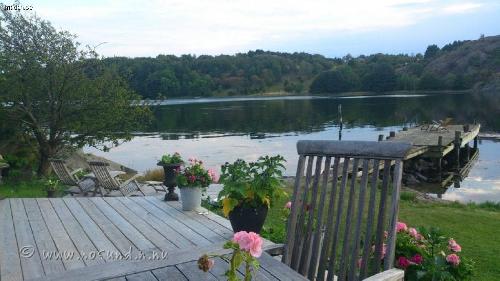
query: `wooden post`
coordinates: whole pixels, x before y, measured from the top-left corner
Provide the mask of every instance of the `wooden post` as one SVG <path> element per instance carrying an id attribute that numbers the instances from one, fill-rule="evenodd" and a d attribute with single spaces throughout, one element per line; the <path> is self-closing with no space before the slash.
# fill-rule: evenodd
<path id="1" fill-rule="evenodd" d="M 470 153 L 471 149 L 469 144 L 468 142 L 465 146 L 466 152 L 466 161 L 467 163 L 470 159 Z"/>
<path id="2" fill-rule="evenodd" d="M 403 129 L 403 131 L 408 131 L 408 127 L 404 126 Z"/>
<path id="3" fill-rule="evenodd" d="M 456 167 L 457 173 L 460 169 L 460 155 L 461 137 L 461 132 L 459 131 L 455 131 L 455 136 L 454 145 L 456 161 Z"/>
<path id="4" fill-rule="evenodd" d="M 474 139 L 474 145 L 473 143 L 474 146 L 475 151 L 478 147 L 478 138 L 480 137 L 476 136 Z"/>
<path id="5" fill-rule="evenodd" d="M 468 124 L 466 124 L 462 127 L 464 128 L 464 132 L 469 132 L 470 130 L 470 125 Z"/>
<path id="6" fill-rule="evenodd" d="M 442 158 L 443 156 L 441 155 L 443 150 L 442 147 L 443 138 L 444 137 L 440 136 L 438 138 L 438 148 L 440 152 L 440 156 L 437 159 L 438 178 L 439 182 L 443 181 L 442 180 Z"/>
<path id="7" fill-rule="evenodd" d="M 378 137 L 378 141 L 383 141 L 384 135 L 382 134 L 381 133 Z"/>
<path id="8" fill-rule="evenodd" d="M 393 131 L 391 131 L 390 134 L 390 138 L 394 138 L 396 135 L 397 134 Z"/>

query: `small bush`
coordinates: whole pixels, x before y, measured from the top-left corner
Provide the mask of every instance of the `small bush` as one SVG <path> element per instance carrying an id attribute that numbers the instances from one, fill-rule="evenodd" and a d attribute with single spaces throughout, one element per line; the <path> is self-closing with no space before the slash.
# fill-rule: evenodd
<path id="1" fill-rule="evenodd" d="M 415 202 L 417 201 L 417 194 L 413 192 L 403 191 L 400 195 L 400 200 L 404 201 Z"/>

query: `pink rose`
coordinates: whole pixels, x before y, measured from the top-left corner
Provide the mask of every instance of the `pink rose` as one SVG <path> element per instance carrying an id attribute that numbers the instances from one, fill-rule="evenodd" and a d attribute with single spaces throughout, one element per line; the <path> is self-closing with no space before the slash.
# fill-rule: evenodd
<path id="1" fill-rule="evenodd" d="M 397 222 L 396 229 L 396 230 L 398 233 L 400 232 L 404 232 L 402 231 L 406 232 L 407 230 L 408 229 L 406 224 L 402 222 Z"/>
<path id="2" fill-rule="evenodd" d="M 458 245 L 454 239 L 450 239 L 448 242 L 448 247 L 451 251 L 456 252 L 461 252 L 461 246 L 459 244 Z"/>
<path id="3" fill-rule="evenodd" d="M 261 237 L 256 233 L 252 232 L 241 231 L 236 233 L 235 233 L 233 237 L 233 242 L 238 243 L 240 249 L 244 250 L 248 252 L 254 257 L 260 257 L 262 253 L 262 247 L 263 241 Z"/>
<path id="4" fill-rule="evenodd" d="M 413 228 L 409 228 L 408 231 L 409 235 L 416 239 L 417 239 L 418 235 L 418 231 L 415 228 L 411 227 Z"/>
<path id="5" fill-rule="evenodd" d="M 409 265 L 410 267 L 410 261 L 405 257 L 404 256 L 400 256 L 397 261 L 397 264 L 396 264 L 399 268 L 406 269 Z"/>
<path id="6" fill-rule="evenodd" d="M 421 264 L 423 262 L 423 258 L 420 254 L 416 254 L 409 260 L 412 262 L 416 264 Z"/>
<path id="7" fill-rule="evenodd" d="M 446 261 L 454 266 L 458 266 L 460 262 L 460 259 L 458 255 L 454 254 L 451 254 L 446 257 Z"/>
<path id="8" fill-rule="evenodd" d="M 292 203 L 293 202 L 289 201 L 285 204 L 284 208 L 289 209 L 291 209 L 292 205 Z"/>

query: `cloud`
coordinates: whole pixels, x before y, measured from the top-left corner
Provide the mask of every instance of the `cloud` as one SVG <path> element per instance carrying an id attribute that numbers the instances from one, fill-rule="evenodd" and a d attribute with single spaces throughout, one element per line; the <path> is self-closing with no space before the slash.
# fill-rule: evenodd
<path id="1" fill-rule="evenodd" d="M 232 53 L 257 48 L 268 43 L 285 42 L 309 36 L 326 37 L 343 32 L 353 34 L 363 32 L 388 30 L 413 25 L 443 11 L 447 13 L 466 12 L 481 5 L 473 3 L 458 3 L 445 5 L 435 0 L 356 0 L 352 1 L 328 0 L 305 1 L 301 0 L 256 0 L 252 1 L 242 0 L 170 0 L 166 1 L 156 0 L 135 1 L 129 0 L 107 0 L 99 2 L 77 2 L 71 5 L 66 5 L 57 1 L 39 4 L 34 8 L 38 14 L 52 21 L 56 27 L 66 29 L 79 35 L 82 42 L 95 45 L 104 42 L 110 42 L 100 47 L 99 51 L 108 56 L 118 55 L 135 56 L 155 56 L 161 53 L 183 54 L 187 53 L 206 54 Z"/>
<path id="2" fill-rule="evenodd" d="M 447 6 L 444 7 L 443 12 L 447 14 L 458 14 L 470 12 L 477 9 L 483 5 L 480 3 L 474 3 L 470 2 L 468 3 L 460 3 Z"/>

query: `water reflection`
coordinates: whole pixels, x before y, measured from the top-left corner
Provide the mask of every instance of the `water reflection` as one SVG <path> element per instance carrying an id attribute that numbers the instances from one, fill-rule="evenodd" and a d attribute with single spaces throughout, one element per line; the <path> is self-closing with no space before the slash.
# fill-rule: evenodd
<path id="1" fill-rule="evenodd" d="M 163 153 L 177 151 L 186 157 L 195 156 L 203 160 L 208 166 L 217 167 L 228 161 L 233 161 L 240 158 L 250 161 L 256 160 L 260 155 L 282 154 L 287 160 L 286 175 L 293 175 L 296 168 L 297 157 L 295 145 L 298 140 L 307 139 L 335 140 L 339 138 L 338 105 L 342 104 L 343 125 L 342 140 L 376 140 L 379 134 L 388 135 L 390 131 L 396 131 L 416 123 L 453 117 L 456 123 L 477 121 L 481 123 L 483 131 L 500 132 L 500 94 L 489 97 L 468 94 L 403 97 L 386 97 L 347 99 L 331 98 L 275 98 L 268 100 L 255 99 L 231 100 L 197 100 L 192 103 L 169 101 L 170 105 L 154 107 L 156 119 L 152 126 L 132 140 L 106 153 L 87 148 L 86 151 L 98 154 L 141 171 L 157 167 L 155 165 Z M 500 200 L 500 143 L 489 140 L 480 142 L 479 149 L 481 153 L 478 162 L 459 188 L 449 187 L 441 197 L 447 199 L 469 201 Z"/>

